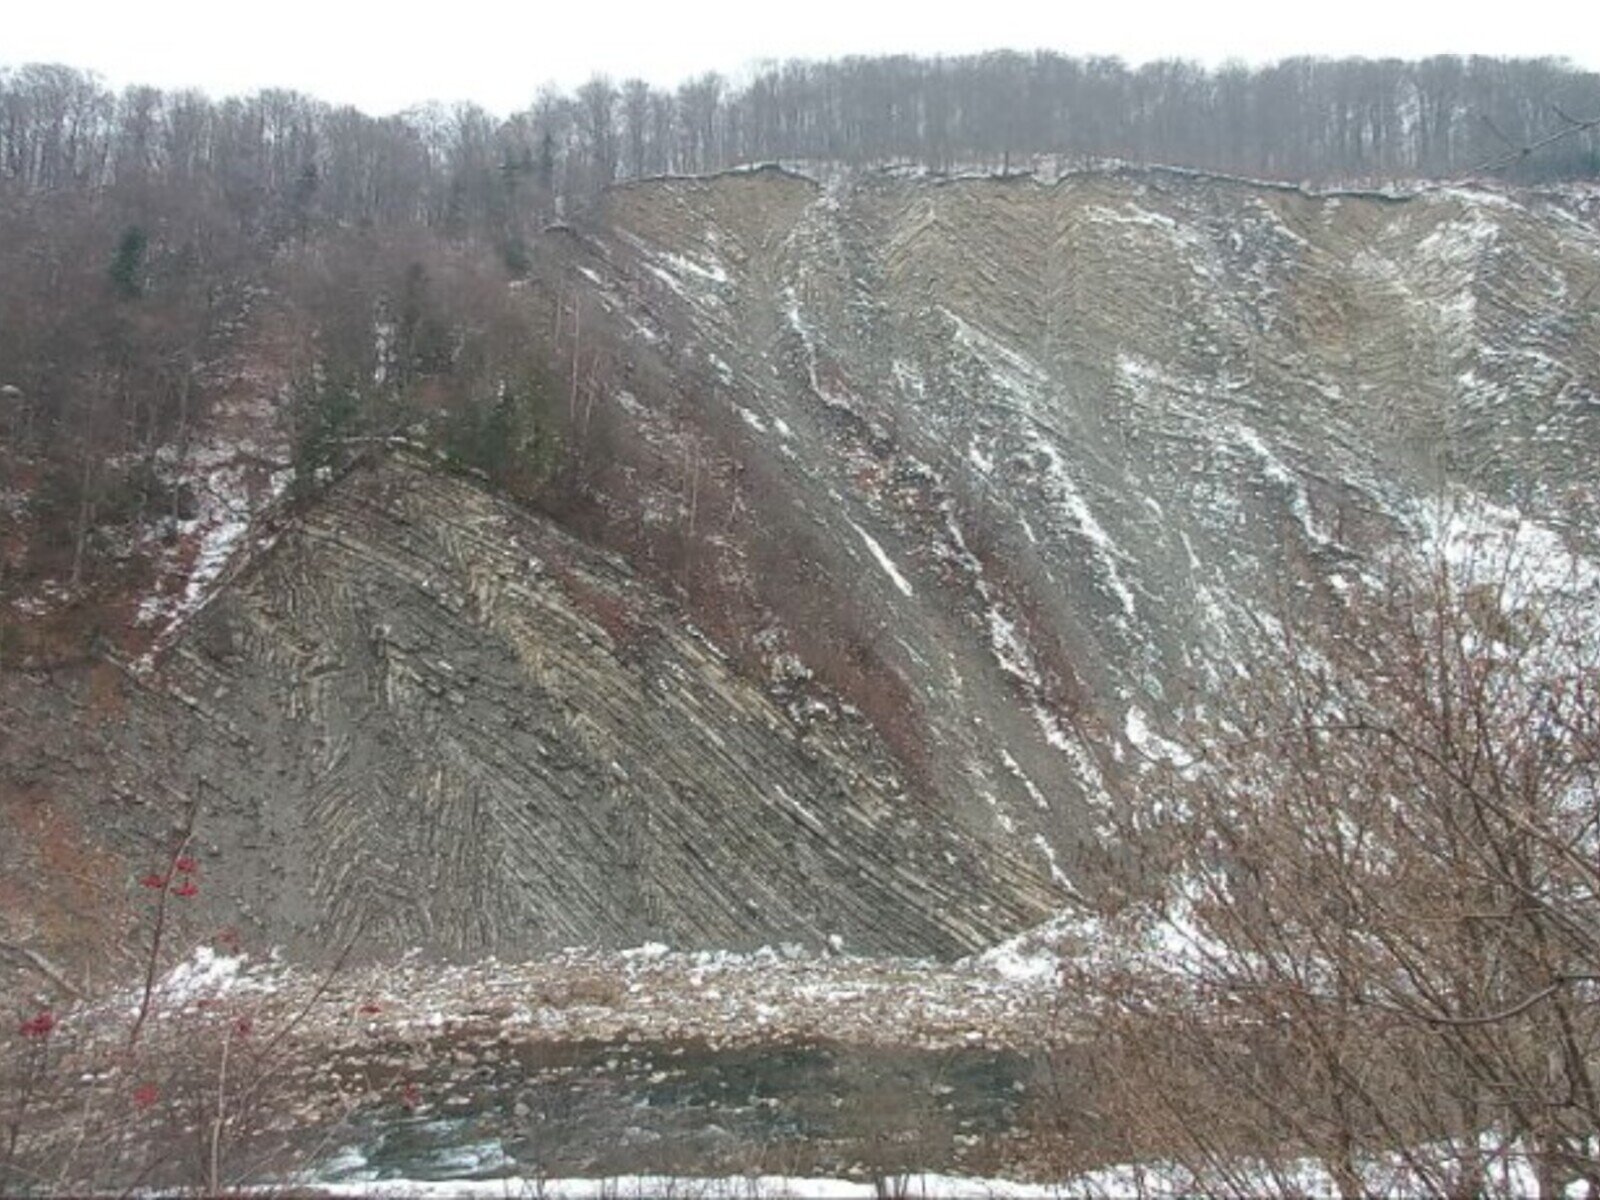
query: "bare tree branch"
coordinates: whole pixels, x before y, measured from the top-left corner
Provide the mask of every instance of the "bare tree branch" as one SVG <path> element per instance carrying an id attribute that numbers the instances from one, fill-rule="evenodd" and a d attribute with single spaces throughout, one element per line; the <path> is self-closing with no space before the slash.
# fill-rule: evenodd
<path id="1" fill-rule="evenodd" d="M 82 998 L 83 992 L 68 979 L 63 972 L 40 953 L 22 945 L 0 940 L 0 953 L 13 959 L 41 974 L 55 986 L 75 998 Z"/>

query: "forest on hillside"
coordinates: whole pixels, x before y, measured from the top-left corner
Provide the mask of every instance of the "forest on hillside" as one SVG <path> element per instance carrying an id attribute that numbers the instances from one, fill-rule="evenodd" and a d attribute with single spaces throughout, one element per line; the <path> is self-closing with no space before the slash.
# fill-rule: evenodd
<path id="1" fill-rule="evenodd" d="M 706 73 L 672 90 L 596 76 L 570 94 L 546 87 L 526 109 L 503 119 L 472 104 L 428 105 L 380 118 L 281 89 L 222 99 L 137 86 L 116 93 L 93 75 L 51 64 L 0 70 L 0 595 L 15 596 L 47 578 L 92 591 L 98 574 L 140 563 L 130 546 L 156 515 L 180 524 L 193 454 L 189 434 L 223 395 L 272 393 L 287 416 L 290 457 L 303 482 L 334 462 L 339 446 L 419 423 L 466 463 L 526 488 L 550 465 L 558 437 L 547 417 L 546 349 L 529 335 L 528 298 L 505 286 L 533 271 L 533 237 L 553 221 L 581 220 L 600 191 L 620 180 L 779 161 L 1015 172 L 1038 156 L 1165 163 L 1269 178 L 1339 182 L 1495 175 L 1523 182 L 1600 176 L 1600 76 L 1555 61 L 1438 57 L 1418 62 L 1296 59 L 1257 69 L 992 52 L 960 58 L 877 57 L 763 66 L 740 84 Z"/>
<path id="2" fill-rule="evenodd" d="M 1116 59 L 999 52 L 955 58 L 873 57 L 764 66 L 739 85 L 710 72 L 667 91 L 638 79 L 593 78 L 570 94 L 546 86 L 526 109 L 501 119 L 473 104 L 426 104 L 394 116 L 374 117 L 285 90 L 225 99 L 137 86 L 116 94 L 91 75 L 58 66 L 31 65 L 0 73 L 0 182 L 27 191 L 199 181 L 226 197 L 241 219 L 466 222 L 490 216 L 524 189 L 574 201 L 617 179 L 713 171 L 744 163 L 795 160 L 918 164 L 934 169 L 1013 165 L 1034 154 L 1154 162 L 1288 180 L 1443 178 L 1486 172 L 1541 179 L 1600 176 L 1600 75 L 1553 60 L 1435 57 L 1419 61 L 1297 58 L 1258 68 L 1160 61 L 1133 68 Z"/>

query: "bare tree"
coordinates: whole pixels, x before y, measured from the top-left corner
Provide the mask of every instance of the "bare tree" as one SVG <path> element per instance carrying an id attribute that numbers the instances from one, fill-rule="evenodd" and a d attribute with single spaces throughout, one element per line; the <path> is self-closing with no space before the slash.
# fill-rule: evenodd
<path id="1" fill-rule="evenodd" d="M 611 81 L 603 76 L 595 76 L 580 87 L 577 94 L 581 152 L 583 157 L 588 191 L 596 193 L 614 180 L 618 166 L 616 115 L 618 93 Z"/>
<path id="2" fill-rule="evenodd" d="M 1574 1181 L 1600 1186 L 1600 680 L 1596 579 L 1575 576 L 1536 590 L 1521 566 L 1468 578 L 1442 565 L 1422 576 L 1395 569 L 1382 592 L 1354 597 L 1327 625 L 1284 624 L 1275 660 L 1258 664 L 1226 709 L 1193 721 L 1137 777 L 1124 832 L 1148 884 L 1125 889 L 1090 925 L 1103 945 L 1067 970 L 1067 994 L 1092 998 L 1090 1019 L 1111 1064 L 1105 1102 L 1131 1157 L 1176 1162 L 1204 1191 L 1303 1193 L 1308 1163 L 1348 1197 L 1396 1186 L 1443 1195 L 1560 1193 Z"/>

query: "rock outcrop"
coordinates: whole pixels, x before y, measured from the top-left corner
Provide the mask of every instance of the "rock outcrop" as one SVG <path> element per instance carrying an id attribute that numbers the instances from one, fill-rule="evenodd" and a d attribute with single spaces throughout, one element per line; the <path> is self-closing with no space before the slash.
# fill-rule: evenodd
<path id="1" fill-rule="evenodd" d="M 1162 753 L 1161 728 L 1237 679 L 1285 611 L 1332 610 L 1375 554 L 1470 536 L 1594 569 L 1600 504 L 1590 475 L 1600 450 L 1600 199 L 1586 191 L 1333 194 L 1154 170 L 1089 173 L 1056 181 L 859 176 L 826 184 L 769 170 L 616 187 L 597 223 L 544 236 L 530 293 L 548 302 L 572 473 L 538 518 L 406 451 L 358 470 L 294 518 L 182 628 L 148 673 L 0 680 L 6 811 L 21 837 L 2 851 L 12 888 L 45 868 L 40 846 L 135 863 L 198 791 L 209 887 L 241 922 L 308 954 L 360 933 L 366 946 L 509 955 L 565 944 L 735 947 L 790 940 L 857 951 L 949 955 L 1001 938 L 1058 906 L 1141 758 Z M 111 888 L 89 887 L 57 913 L 62 929 L 121 903 L 127 866 Z"/>
<path id="2" fill-rule="evenodd" d="M 698 513 L 687 592 L 697 612 L 733 614 L 718 636 L 766 661 L 789 654 L 872 719 L 904 766 L 960 823 L 1070 876 L 1074 852 L 1101 839 L 1123 775 L 1161 747 L 1160 728 L 1237 680 L 1284 614 L 1332 611 L 1375 555 L 1475 538 L 1489 557 L 1518 547 L 1568 566 L 1595 561 L 1600 500 L 1590 473 L 1600 449 L 1600 197 L 1583 188 L 1544 192 L 1436 188 L 1411 195 L 1328 193 L 1157 169 L 1078 173 L 1058 180 L 863 176 L 823 184 L 771 169 L 702 180 L 661 180 L 614 189 L 603 222 L 586 238 L 559 238 L 547 251 L 568 276 L 564 313 L 582 308 L 581 349 L 592 433 L 610 466 L 588 531 L 641 563 L 687 526 L 692 464 Z"/>
<path id="3" fill-rule="evenodd" d="M 198 792 L 206 897 L 304 953 L 359 937 L 363 955 L 416 947 L 448 955 L 523 954 L 570 945 L 635 945 L 649 940 L 747 948 L 785 940 L 862 952 L 961 953 L 1041 916 L 1057 897 L 1045 872 L 1023 856 L 968 836 L 904 788 L 859 721 L 794 721 L 621 563 L 428 461 L 400 453 L 355 471 L 283 530 L 276 543 L 193 619 L 150 677 L 118 681 L 119 700 L 97 721 L 104 771 L 45 771 L 92 808 L 81 788 L 115 780 L 120 795 L 153 797 L 170 813 L 172 791 Z M 62 702 L 60 684 L 35 683 L 25 696 L 37 729 Z M 60 725 L 88 724 L 87 712 L 61 713 Z"/>

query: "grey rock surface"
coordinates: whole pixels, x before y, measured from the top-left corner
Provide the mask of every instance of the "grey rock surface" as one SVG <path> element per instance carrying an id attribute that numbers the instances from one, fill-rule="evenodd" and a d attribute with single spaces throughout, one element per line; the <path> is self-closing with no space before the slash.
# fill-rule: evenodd
<path id="1" fill-rule="evenodd" d="M 1075 174 L 1058 181 L 843 176 L 827 184 L 765 170 L 616 187 L 594 224 L 544 236 L 532 287 L 548 301 L 576 482 L 538 518 L 405 452 L 356 472 L 295 518 L 191 620 L 144 678 L 15 675 L 0 681 L 0 736 L 8 794 L 74 820 L 90 842 L 121 848 L 162 845 L 184 797 L 201 791 L 209 876 L 240 923 L 303 953 L 329 951 L 357 932 L 372 949 L 512 955 L 569 944 L 746 947 L 788 940 L 861 952 L 956 955 L 1038 921 L 1063 902 L 1106 833 L 1121 788 L 1171 720 L 1212 702 L 1261 650 L 1283 613 L 1332 611 L 1377 557 L 1471 532 L 1502 548 L 1527 542 L 1589 568 L 1600 553 L 1600 197 L 1591 190 L 1332 194 L 1152 169 Z"/>
<path id="2" fill-rule="evenodd" d="M 1057 897 L 1045 873 L 1022 857 L 964 835 L 899 785 L 862 730 L 797 724 L 618 562 L 432 463 L 399 454 L 355 471 L 284 531 L 275 546 L 197 615 L 149 679 L 125 682 L 117 720 L 98 723 L 104 759 L 130 794 L 189 784 L 199 788 L 207 897 L 310 955 L 358 937 L 362 956 L 416 947 L 443 955 L 526 954 L 568 945 L 635 945 L 648 941 L 750 948 L 782 939 L 820 948 L 832 938 L 853 951 L 958 954 L 1040 917 Z M 31 688 L 35 723 L 67 693 L 56 683 Z M 100 772 L 79 781 L 59 762 L 53 776 L 85 804 Z"/>
<path id="3" fill-rule="evenodd" d="M 1600 450 L 1600 199 L 1590 188 L 1531 193 L 1434 187 L 1411 196 L 1329 193 L 1158 169 L 1085 172 L 1057 180 L 844 176 L 825 184 L 770 169 L 703 180 L 665 180 L 620 187 L 590 239 L 560 242 L 595 358 L 616 364 L 589 402 L 627 428 L 595 536 L 634 555 L 660 529 L 682 523 L 684 462 L 732 463 L 723 494 L 700 490 L 701 554 L 719 564 L 705 602 L 738 610 L 766 659 L 790 655 L 869 716 L 912 777 L 966 827 L 1070 877 L 1074 855 L 1101 842 L 1120 787 L 1170 719 L 1214 700 L 1260 651 L 1283 615 L 1333 611 L 1371 562 L 1402 548 L 1428 556 L 1457 533 L 1479 534 L 1490 556 L 1529 541 L 1570 562 L 1591 562 L 1600 546 L 1592 469 Z"/>

